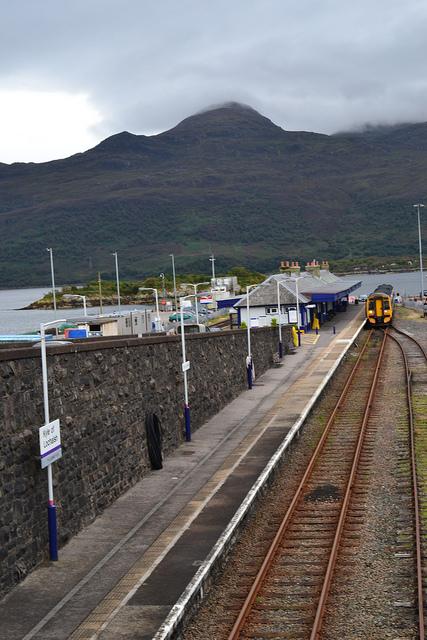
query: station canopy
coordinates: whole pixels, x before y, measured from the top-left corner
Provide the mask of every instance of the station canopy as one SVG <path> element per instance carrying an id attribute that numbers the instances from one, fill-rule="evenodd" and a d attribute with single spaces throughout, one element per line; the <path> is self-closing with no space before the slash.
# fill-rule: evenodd
<path id="1" fill-rule="evenodd" d="M 361 286 L 361 281 L 351 281 L 342 279 L 338 279 L 333 283 L 324 284 L 320 287 L 312 287 L 309 282 L 305 283 L 303 278 L 301 285 L 301 289 L 305 296 L 310 298 L 312 302 L 336 302 L 346 297 Z"/>
<path id="2" fill-rule="evenodd" d="M 300 304 L 305 305 L 309 303 L 334 302 L 339 301 L 361 286 L 361 281 L 354 281 L 340 278 L 327 270 L 321 269 L 318 275 L 303 271 L 298 277 L 296 282 L 295 278 L 283 273 L 271 275 L 259 286 L 252 290 L 249 295 L 251 307 L 277 304 L 277 281 L 281 283 L 280 292 L 280 298 L 281 304 L 289 305 L 296 303 L 296 293 L 298 288 L 298 300 Z M 246 304 L 246 295 L 233 306 L 243 308 Z"/>

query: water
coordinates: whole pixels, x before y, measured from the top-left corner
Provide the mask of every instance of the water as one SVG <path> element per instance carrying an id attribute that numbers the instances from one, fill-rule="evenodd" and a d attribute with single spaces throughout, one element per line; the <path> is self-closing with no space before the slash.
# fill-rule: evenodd
<path id="1" fill-rule="evenodd" d="M 49 291 L 49 287 L 40 288 L 9 290 L 0 290 L 0 334 L 19 334 L 38 330 L 41 323 L 56 319 L 53 310 L 19 310 L 23 307 L 40 298 Z M 362 287 L 355 291 L 354 295 L 369 294 L 379 285 L 383 283 L 392 284 L 397 292 L 403 296 L 412 295 L 418 295 L 420 291 L 420 272 L 412 272 L 376 274 L 365 274 L 344 276 L 345 279 L 354 280 L 362 280 Z M 83 309 L 76 308 L 57 311 L 57 318 L 71 318 L 83 315 Z M 135 309 L 153 308 L 146 305 L 134 305 L 127 308 L 122 305 L 123 309 Z M 117 306 L 105 306 L 104 313 L 117 311 Z M 88 308 L 88 314 L 95 314 L 99 312 L 99 308 Z M 427 288 L 427 273 L 423 285 Z"/>
<path id="2" fill-rule="evenodd" d="M 15 290 L 0 290 L 0 334 L 17 334 L 26 333 L 39 330 L 40 323 L 48 322 L 55 319 L 55 315 L 53 310 L 22 310 L 22 308 L 40 298 L 49 291 L 49 287 L 44 288 L 19 289 Z M 83 317 L 83 308 L 74 308 L 72 309 L 58 309 L 56 316 L 59 319 L 64 318 Z M 148 305 L 138 305 L 126 306 L 122 305 L 122 309 L 139 309 L 152 308 Z M 103 306 L 103 313 L 109 313 L 113 311 L 117 311 L 117 306 Z M 99 307 L 88 307 L 88 314 L 93 315 L 99 313 Z"/>
<path id="3" fill-rule="evenodd" d="M 354 274 L 343 277 L 344 279 L 362 281 L 361 287 L 354 292 L 353 295 L 368 294 L 372 292 L 375 288 L 381 284 L 389 284 L 393 285 L 395 291 L 402 296 L 419 295 L 421 288 L 420 270 L 415 272 L 389 273 L 367 274 Z M 427 274 L 424 274 L 424 288 L 427 288 Z"/>

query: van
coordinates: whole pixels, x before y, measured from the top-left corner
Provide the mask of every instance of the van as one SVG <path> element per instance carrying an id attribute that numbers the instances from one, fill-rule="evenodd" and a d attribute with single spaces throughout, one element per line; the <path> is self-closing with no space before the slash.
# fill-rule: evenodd
<path id="1" fill-rule="evenodd" d="M 184 323 L 184 335 L 190 334 L 210 332 L 209 328 L 204 324 L 190 323 Z M 168 333 L 171 335 L 181 335 L 181 325 L 177 323 L 177 326 L 172 328 Z"/>

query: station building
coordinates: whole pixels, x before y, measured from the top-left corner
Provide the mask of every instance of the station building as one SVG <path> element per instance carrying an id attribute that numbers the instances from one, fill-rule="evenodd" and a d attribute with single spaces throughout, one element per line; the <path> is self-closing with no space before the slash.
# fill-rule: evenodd
<path id="1" fill-rule="evenodd" d="M 346 309 L 350 294 L 361 286 L 361 281 L 343 279 L 331 273 L 327 262 L 320 263 L 313 259 L 302 272 L 298 262 L 283 261 L 280 267 L 281 273 L 272 275 L 249 292 L 249 319 L 251 327 L 271 325 L 273 318 L 282 324 L 297 324 L 297 307 L 299 307 L 299 319 L 298 326 L 307 330 L 311 328 L 315 317 L 322 324 L 336 313 Z M 245 295 L 233 306 L 237 311 L 237 325 L 241 326 L 242 321 L 248 326 L 247 309 L 247 296 Z"/>
<path id="2" fill-rule="evenodd" d="M 77 338 L 93 336 L 112 337 L 129 335 L 140 336 L 153 330 L 151 314 L 150 310 L 135 310 L 133 311 L 95 316 L 91 315 L 75 318 L 71 318 L 66 321 L 74 326 L 77 330 L 71 329 L 66 330 L 66 335 L 71 338 L 75 337 Z"/>

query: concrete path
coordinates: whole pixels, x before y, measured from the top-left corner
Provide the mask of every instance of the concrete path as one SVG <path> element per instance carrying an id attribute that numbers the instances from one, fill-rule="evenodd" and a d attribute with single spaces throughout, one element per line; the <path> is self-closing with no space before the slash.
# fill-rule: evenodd
<path id="1" fill-rule="evenodd" d="M 191 443 L 185 443 L 165 461 L 163 470 L 150 473 L 65 546 L 60 552 L 59 562 L 42 564 L 0 603 L 0 639 L 86 639 L 98 637 L 104 640 L 120 638 L 147 640 L 152 637 L 202 563 L 250 488 L 312 396 L 361 323 L 360 307 L 349 307 L 348 311 L 334 318 L 337 334 L 332 333 L 332 322 L 324 326 L 317 340 L 309 333 L 296 354 L 285 357 L 283 366 L 271 369 L 257 380 L 253 390 L 244 392 L 196 432 Z"/>

